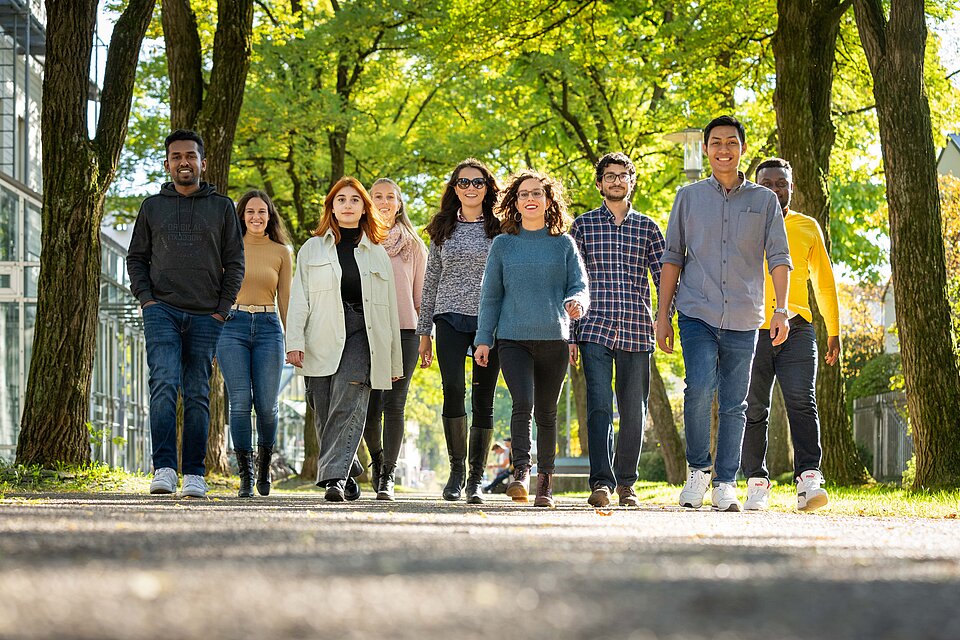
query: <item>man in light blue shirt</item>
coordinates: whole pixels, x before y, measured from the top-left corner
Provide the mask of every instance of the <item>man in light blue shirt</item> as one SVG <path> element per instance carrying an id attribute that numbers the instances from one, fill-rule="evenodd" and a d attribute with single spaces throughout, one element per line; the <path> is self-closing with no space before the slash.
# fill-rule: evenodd
<path id="1" fill-rule="evenodd" d="M 745 421 L 746 398 L 758 329 L 764 321 L 764 254 L 774 285 L 777 305 L 769 328 L 774 347 L 785 341 L 789 330 L 786 307 L 789 271 L 792 267 L 783 216 L 775 193 L 745 179 L 738 166 L 746 147 L 744 126 L 732 116 L 720 116 L 706 126 L 704 147 L 713 175 L 678 191 L 667 227 L 656 332 L 658 346 L 667 353 L 673 352 L 674 330 L 668 312 L 675 301 L 685 366 L 684 418 L 689 476 L 680 496 L 680 505 L 699 509 L 710 482 L 711 467 L 716 471 L 711 503 L 714 510 L 741 511 L 735 488 Z M 710 428 L 713 398 L 716 393 L 720 407 L 715 466 L 710 459 Z"/>

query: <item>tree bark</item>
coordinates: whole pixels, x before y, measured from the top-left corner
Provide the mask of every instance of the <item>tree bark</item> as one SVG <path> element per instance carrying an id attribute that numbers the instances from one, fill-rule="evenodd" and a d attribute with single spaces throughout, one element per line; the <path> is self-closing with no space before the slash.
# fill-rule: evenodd
<path id="1" fill-rule="evenodd" d="M 139 50 L 151 17 L 155 0 L 131 0 L 115 25 L 107 57 L 100 119 L 94 140 L 88 138 L 87 111 L 88 80 L 98 0 L 47 0 L 47 41 L 41 113 L 43 196 L 40 270 L 37 315 L 33 349 L 17 451 L 17 463 L 51 466 L 57 463 L 82 463 L 90 460 L 89 432 L 86 427 L 98 316 L 101 251 L 99 232 L 105 193 L 113 180 L 126 131 Z"/>
<path id="2" fill-rule="evenodd" d="M 650 394 L 649 405 L 652 422 L 659 444 L 659 451 L 665 463 L 667 481 L 671 484 L 682 484 L 686 478 L 686 462 L 684 446 L 678 432 L 667 392 L 654 356 L 651 356 L 650 377 Z"/>
<path id="3" fill-rule="evenodd" d="M 570 368 L 570 373 L 573 392 L 573 398 L 577 416 L 578 424 L 578 431 L 577 435 L 582 457 L 587 457 L 589 453 L 586 401 L 586 384 L 582 365 Z"/>
<path id="4" fill-rule="evenodd" d="M 835 130 L 831 117 L 831 96 L 837 40 L 841 18 L 850 6 L 850 0 L 778 0 L 778 25 L 772 41 L 777 75 L 774 104 L 777 119 L 780 154 L 792 164 L 795 189 L 792 207 L 815 218 L 822 228 L 828 252 L 830 248 L 830 197 L 828 183 L 830 153 L 835 139 Z M 828 366 L 820 362 L 816 386 L 824 454 L 821 467 L 826 477 L 839 484 L 860 484 L 870 479 L 859 459 L 854 441 L 851 422 L 846 410 L 841 366 Z M 811 293 L 810 300 L 820 353 L 826 353 L 827 330 Z"/>
<path id="5" fill-rule="evenodd" d="M 791 452 L 788 419 L 782 393 L 778 382 L 774 386 L 768 424 L 768 445 L 766 457 L 767 467 L 771 476 L 778 476 L 793 470 L 793 465 Z"/>
<path id="6" fill-rule="evenodd" d="M 197 21 L 189 0 L 162 0 L 162 19 L 170 82 L 171 127 L 194 129 L 203 137 L 207 162 L 205 180 L 217 186 L 217 191 L 227 195 L 232 147 L 241 108 L 252 48 L 253 0 L 219 0 L 218 5 L 218 22 L 214 38 L 213 65 L 208 86 L 204 86 L 201 46 Z M 227 475 L 230 471 L 226 453 L 227 403 L 223 380 L 218 367 L 214 367 L 210 382 L 210 417 L 205 464 L 207 471 Z"/>
<path id="7" fill-rule="evenodd" d="M 316 431 L 314 425 L 314 417 L 312 409 L 308 403 L 306 411 L 304 423 L 304 458 L 300 473 L 300 478 L 306 480 L 317 481 L 319 446 Z"/>
<path id="8" fill-rule="evenodd" d="M 928 99 L 924 88 L 923 69 L 927 33 L 923 0 L 891 0 L 888 21 L 881 0 L 854 0 L 856 21 L 873 79 L 886 181 L 891 247 L 891 263 L 900 347 L 916 461 L 915 489 L 940 489 L 960 486 L 960 378 L 948 303 L 945 259 L 935 153 Z"/>

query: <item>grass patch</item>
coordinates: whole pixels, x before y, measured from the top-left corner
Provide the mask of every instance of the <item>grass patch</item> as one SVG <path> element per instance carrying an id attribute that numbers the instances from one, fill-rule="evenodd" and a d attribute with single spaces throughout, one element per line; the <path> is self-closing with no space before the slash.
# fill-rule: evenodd
<path id="1" fill-rule="evenodd" d="M 834 485 L 826 485 L 830 500 L 828 506 L 811 513 L 826 515 L 936 518 L 958 519 L 960 511 L 960 490 L 933 492 L 916 492 L 891 485 L 875 484 L 858 487 L 842 487 Z M 638 482 L 635 486 L 640 501 L 645 504 L 676 506 L 680 487 L 664 483 Z M 792 484 L 774 484 L 770 497 L 770 512 L 796 512 L 796 490 Z M 741 483 L 737 491 L 742 502 L 746 496 L 746 487 Z M 588 492 L 563 494 L 567 497 L 581 497 L 586 499 Z M 709 503 L 709 491 L 704 502 Z"/>
<path id="2" fill-rule="evenodd" d="M 0 496 L 9 493 L 127 493 L 144 494 L 148 493 L 152 475 L 135 472 L 130 472 L 98 462 L 81 465 L 59 465 L 54 469 L 44 469 L 37 465 L 0 465 Z M 239 479 L 235 476 L 225 476 L 210 474 L 206 478 L 212 494 L 235 492 L 239 485 Z"/>

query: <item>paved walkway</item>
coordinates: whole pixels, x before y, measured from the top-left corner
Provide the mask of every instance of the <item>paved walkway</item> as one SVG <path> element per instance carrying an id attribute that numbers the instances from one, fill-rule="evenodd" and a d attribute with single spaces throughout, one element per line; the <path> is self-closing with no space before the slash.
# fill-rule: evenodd
<path id="1" fill-rule="evenodd" d="M 388 505 L 365 498 L 355 504 L 325 504 L 319 495 L 292 494 L 241 501 L 233 497 L 201 501 L 109 494 L 10 497 L 0 502 L 0 638 L 194 638 L 208 640 L 252 638 L 501 639 L 703 639 L 954 639 L 960 636 L 960 523 L 954 520 L 883 519 L 794 514 L 724 514 L 654 507 L 600 513 L 569 498 L 552 511 L 516 506 L 500 497 L 480 509 L 420 495 Z"/>

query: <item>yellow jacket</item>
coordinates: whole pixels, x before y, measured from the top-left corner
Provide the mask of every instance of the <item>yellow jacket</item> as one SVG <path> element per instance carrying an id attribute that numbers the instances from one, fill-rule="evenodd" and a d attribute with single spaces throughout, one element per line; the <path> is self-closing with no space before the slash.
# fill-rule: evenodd
<path id="1" fill-rule="evenodd" d="M 333 375 L 338 369 L 346 337 L 340 283 L 342 274 L 332 230 L 323 236 L 310 238 L 298 252 L 296 272 L 292 282 L 287 321 L 286 351 L 304 351 L 303 367 L 296 370 L 299 375 L 316 377 Z M 393 271 L 390 259 L 384 248 L 371 242 L 366 234 L 362 234 L 355 256 L 360 273 L 364 312 L 371 357 L 370 385 L 375 389 L 391 389 L 391 377 L 403 376 L 399 319 Z"/>
<path id="2" fill-rule="evenodd" d="M 840 327 L 838 298 L 835 279 L 820 226 L 814 218 L 789 209 L 784 219 L 791 258 L 795 267 L 790 273 L 788 308 L 791 314 L 795 313 L 812 323 L 812 314 L 809 303 L 807 281 L 812 281 L 816 302 L 824 318 L 828 334 L 832 336 L 839 335 Z M 765 279 L 765 319 L 762 328 L 769 329 L 776 302 L 771 275 L 767 273 Z"/>

